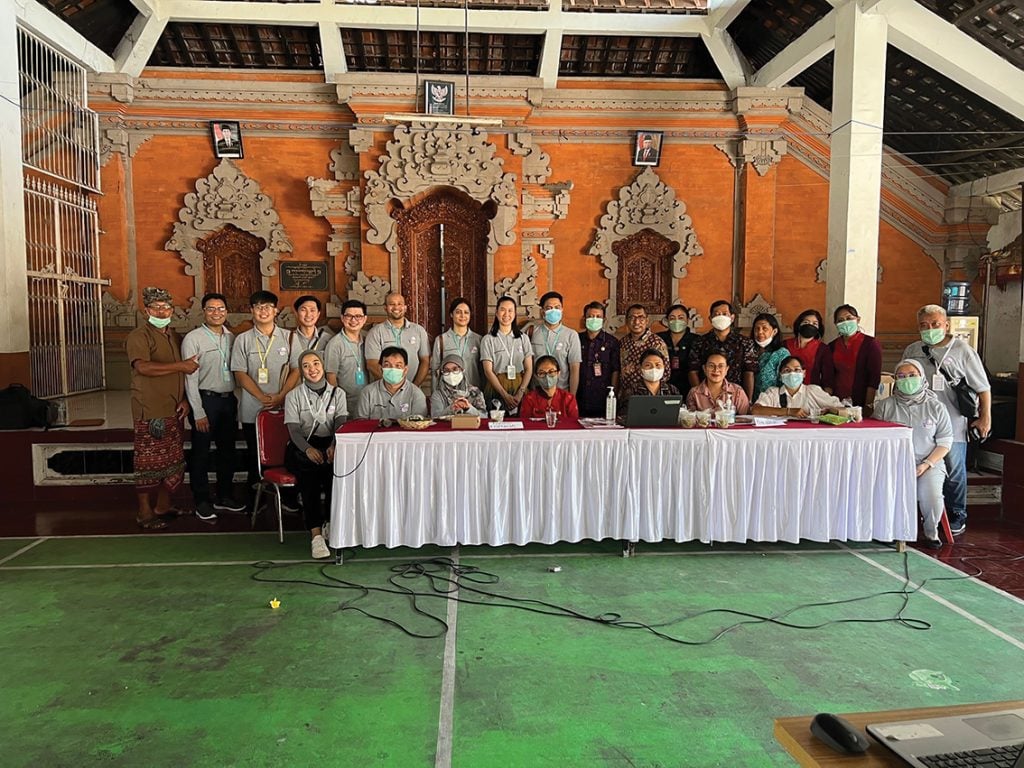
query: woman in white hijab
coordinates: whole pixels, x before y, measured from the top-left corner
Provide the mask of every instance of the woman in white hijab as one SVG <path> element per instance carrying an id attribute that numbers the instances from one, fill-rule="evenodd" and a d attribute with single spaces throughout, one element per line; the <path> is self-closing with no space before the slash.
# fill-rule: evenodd
<path id="1" fill-rule="evenodd" d="M 945 477 L 944 457 L 952 445 L 953 432 L 948 410 L 928 388 L 923 366 L 916 360 L 904 359 L 896 366 L 893 395 L 875 404 L 874 418 L 901 424 L 913 428 L 913 445 L 916 462 L 918 504 L 923 518 L 923 530 L 926 547 L 937 549 L 943 545 L 938 537 L 938 526 L 943 510 L 942 488 Z"/>

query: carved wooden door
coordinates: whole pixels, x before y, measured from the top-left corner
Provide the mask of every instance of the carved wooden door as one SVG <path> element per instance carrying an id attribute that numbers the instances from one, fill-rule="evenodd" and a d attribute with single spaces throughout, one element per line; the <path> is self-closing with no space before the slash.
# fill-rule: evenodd
<path id="1" fill-rule="evenodd" d="M 680 248 L 679 244 L 650 229 L 645 229 L 612 244 L 612 249 L 618 260 L 616 313 L 624 316 L 629 306 L 636 304 L 644 306 L 649 315 L 662 315 L 672 301 L 672 271 L 673 257 Z"/>
<path id="2" fill-rule="evenodd" d="M 467 298 L 472 306 L 471 328 L 482 333 L 487 327 L 487 251 L 488 221 L 494 214 L 495 207 L 480 204 L 455 189 L 441 188 L 430 193 L 409 207 L 397 205 L 392 214 L 398 223 L 398 239 L 401 256 L 401 289 L 406 299 L 409 318 L 424 326 L 432 338 L 447 327 L 447 303 L 459 296 Z M 445 296 L 441 295 L 443 269 Z"/>
<path id="3" fill-rule="evenodd" d="M 229 224 L 220 230 L 197 242 L 196 248 L 203 254 L 203 268 L 205 291 L 224 293 L 229 312 L 241 312 L 247 310 L 250 295 L 263 287 L 260 271 L 260 255 L 266 246 L 266 241 Z"/>

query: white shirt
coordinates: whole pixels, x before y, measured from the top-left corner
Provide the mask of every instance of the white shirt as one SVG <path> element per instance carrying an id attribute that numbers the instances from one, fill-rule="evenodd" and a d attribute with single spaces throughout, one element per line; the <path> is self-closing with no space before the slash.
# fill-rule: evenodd
<path id="1" fill-rule="evenodd" d="M 781 407 L 809 410 L 813 407 L 822 410 L 841 407 L 841 401 L 836 397 L 827 393 L 819 386 L 802 384 L 794 393 L 790 393 L 785 387 L 771 387 L 759 396 L 755 404 L 761 406 L 777 408 Z M 784 391 L 787 397 L 786 406 L 782 405 L 781 396 Z"/>

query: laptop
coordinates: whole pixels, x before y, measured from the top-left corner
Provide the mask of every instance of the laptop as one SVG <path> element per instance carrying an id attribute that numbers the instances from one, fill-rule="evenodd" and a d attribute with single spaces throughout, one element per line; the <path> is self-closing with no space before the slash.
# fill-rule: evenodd
<path id="1" fill-rule="evenodd" d="M 646 396 L 634 395 L 629 398 L 625 423 L 626 427 L 677 427 L 679 423 L 679 413 L 684 401 L 681 395 L 668 395 Z"/>
<path id="2" fill-rule="evenodd" d="M 990 768 L 1024 768 L 1024 707 L 988 712 L 867 725 L 867 730 L 870 735 L 909 765 L 921 768 L 932 768 L 936 766 L 986 766 Z"/>

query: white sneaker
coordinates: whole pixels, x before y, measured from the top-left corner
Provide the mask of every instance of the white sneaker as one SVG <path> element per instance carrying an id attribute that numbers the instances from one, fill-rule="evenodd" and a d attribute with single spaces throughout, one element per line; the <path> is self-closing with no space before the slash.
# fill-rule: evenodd
<path id="1" fill-rule="evenodd" d="M 311 556 L 315 559 L 323 559 L 331 557 L 331 552 L 322 535 L 318 535 L 312 538 L 311 549 Z"/>

